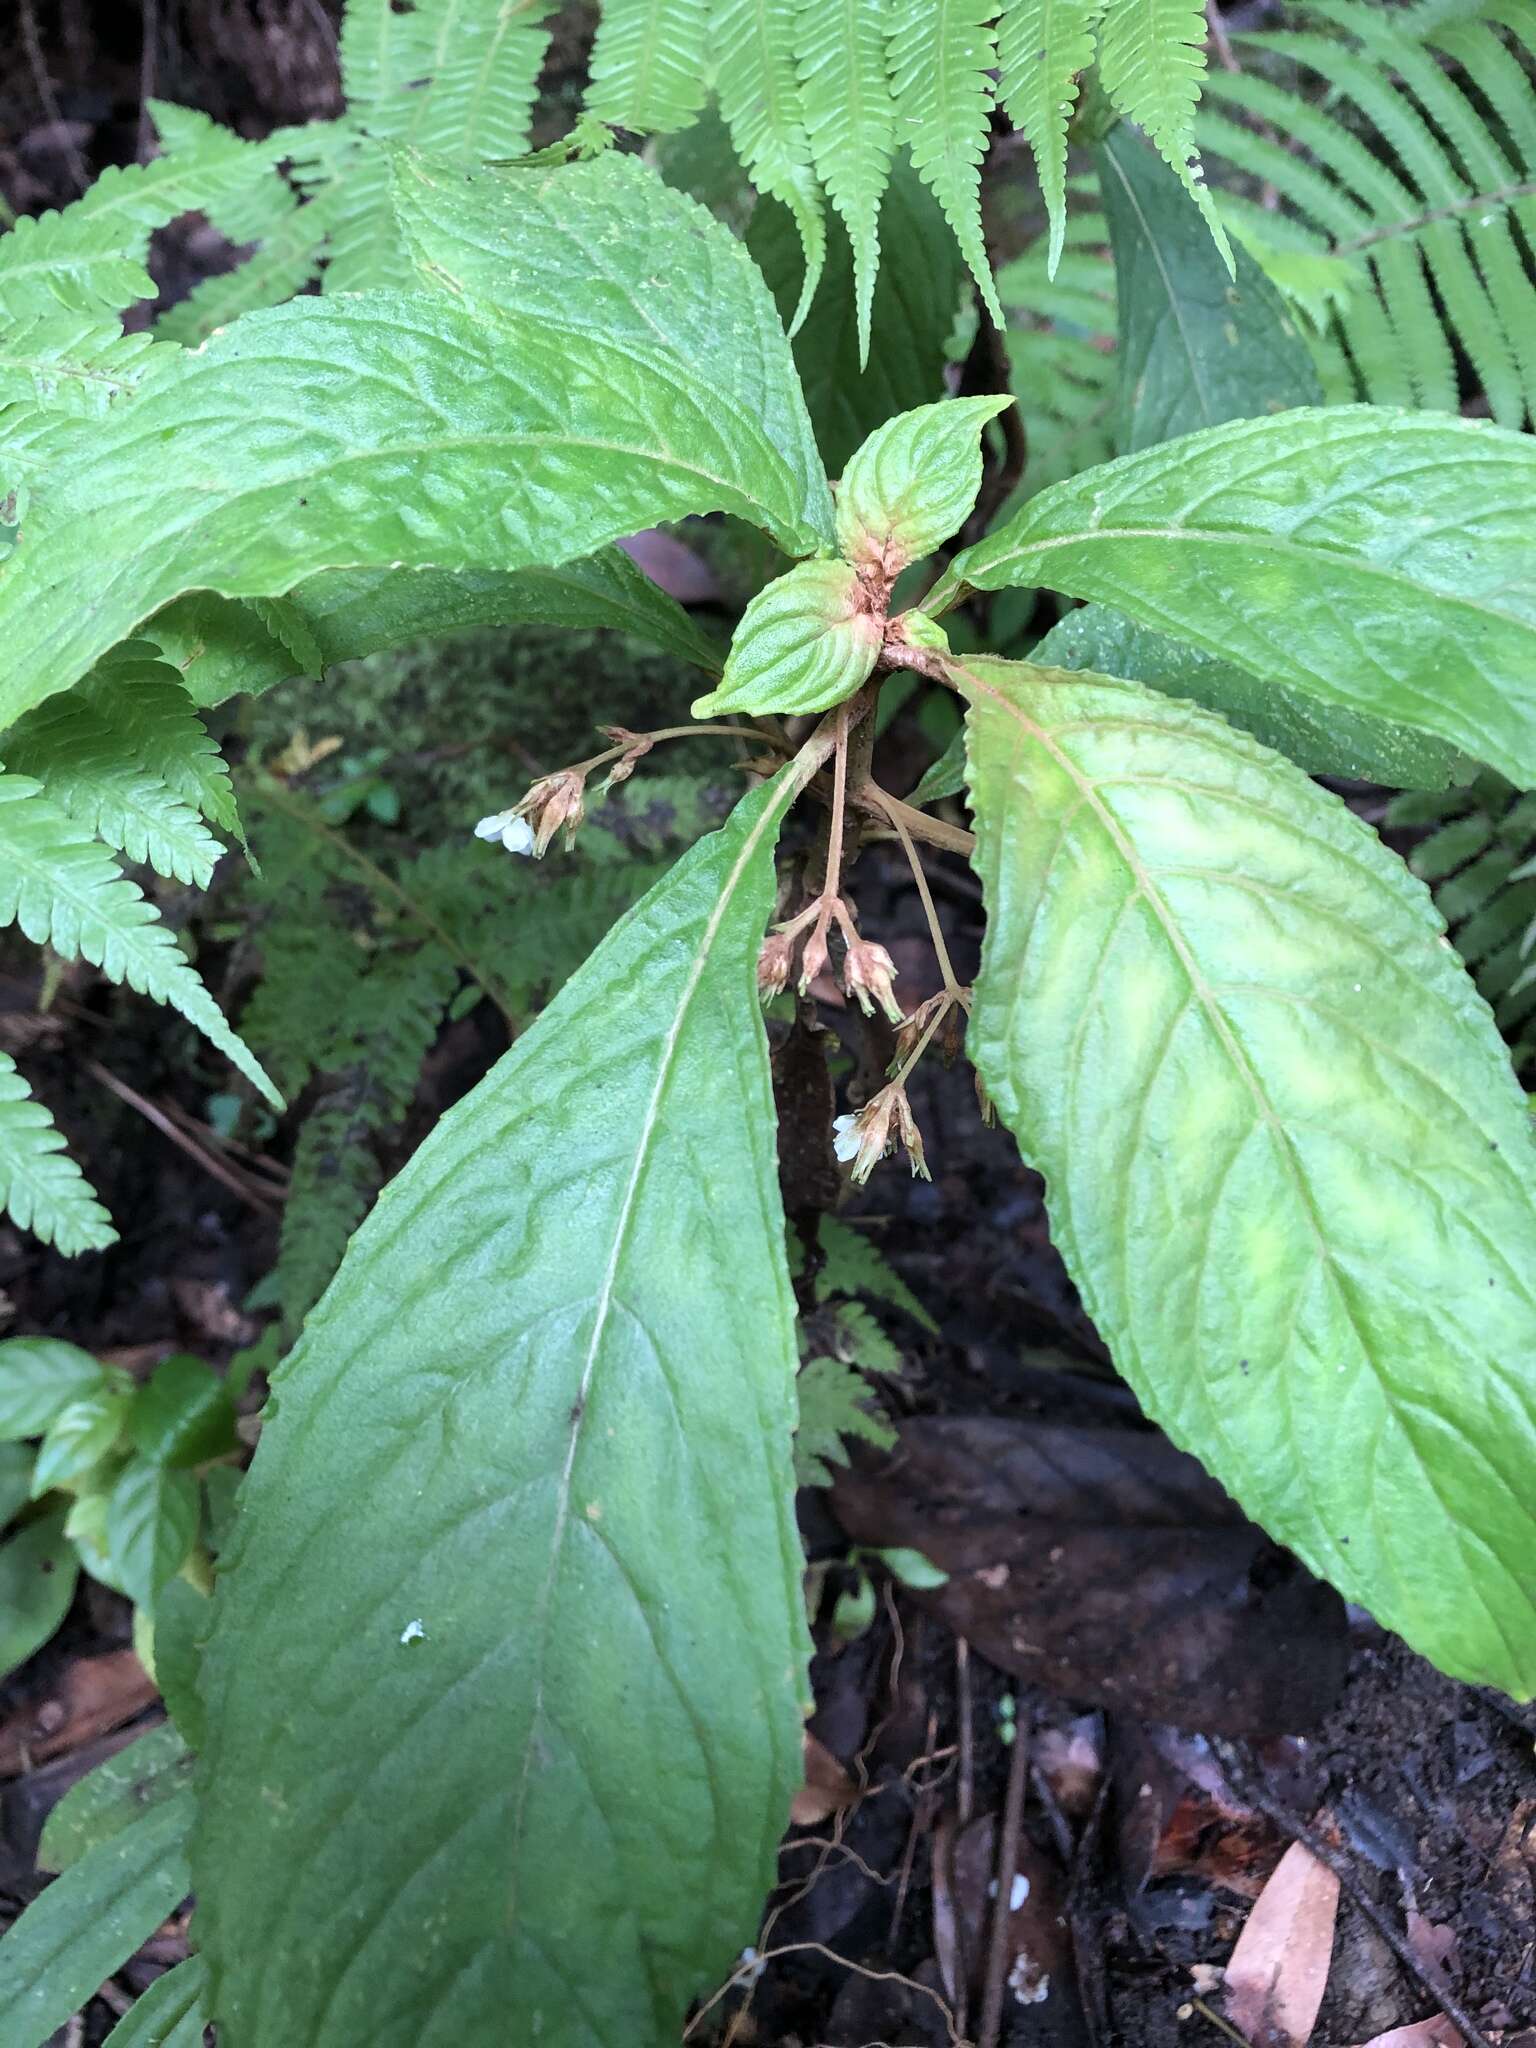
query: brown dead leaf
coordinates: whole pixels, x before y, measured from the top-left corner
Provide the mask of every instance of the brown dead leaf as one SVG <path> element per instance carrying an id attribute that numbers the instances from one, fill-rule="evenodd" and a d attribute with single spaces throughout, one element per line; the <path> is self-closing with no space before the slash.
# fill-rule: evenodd
<path id="1" fill-rule="evenodd" d="M 47 1698 L 24 1705 L 0 1725 L 0 1778 L 14 1778 L 41 1761 L 68 1753 L 126 1723 L 156 1699 L 158 1691 L 134 1653 L 127 1649 L 73 1661 Z"/>
<path id="2" fill-rule="evenodd" d="M 1450 2021 L 1440 2016 L 1396 2028 L 1375 2037 L 1360 2048 L 1463 2048 L 1463 2037 Z"/>
<path id="3" fill-rule="evenodd" d="M 1326 1989 L 1331 1962 L 1339 1889 L 1338 1877 L 1298 1841 L 1287 1850 L 1245 1923 L 1225 1970 L 1226 2017 L 1258 2048 L 1307 2048 Z"/>
<path id="4" fill-rule="evenodd" d="M 1250 1739 L 1297 1731 L 1319 1719 L 1342 1684 L 1347 1644 L 1343 1603 L 1253 1525 L 1194 1460 L 1152 1432 L 1019 1422 L 991 1417 L 928 1417 L 905 1422 L 889 1458 L 861 1457 L 836 1479 L 829 1502 L 845 1530 L 859 1544 L 917 1548 L 950 1575 L 947 1584 L 909 1597 L 938 1615 L 994 1664 L 1060 1695 L 1177 1725 Z"/>
<path id="5" fill-rule="evenodd" d="M 804 1736 L 804 1783 L 792 1800 L 790 1821 L 796 1826 L 814 1826 L 851 1806 L 859 1794 L 855 1783 L 843 1766 L 814 1735 L 807 1731 Z"/>

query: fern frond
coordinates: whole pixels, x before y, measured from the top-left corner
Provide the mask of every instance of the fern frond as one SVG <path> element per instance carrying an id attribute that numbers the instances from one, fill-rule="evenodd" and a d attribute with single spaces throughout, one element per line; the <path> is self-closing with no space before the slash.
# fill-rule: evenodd
<path id="1" fill-rule="evenodd" d="M 157 291 L 145 265 L 151 233 L 190 210 L 214 211 L 227 199 L 269 175 L 285 146 L 282 138 L 252 143 L 210 122 L 208 134 L 195 149 L 136 165 L 107 168 L 83 196 L 62 210 L 20 219 L 0 240 L 0 312 L 14 321 L 61 307 L 74 313 L 116 313 Z"/>
<path id="2" fill-rule="evenodd" d="M 394 0 L 346 0 L 339 40 L 340 67 L 349 120 L 364 132 L 383 139 L 403 135 L 414 111 L 413 99 L 428 79 L 432 53 L 432 4 L 418 6 L 411 0 L 397 7 Z"/>
<path id="3" fill-rule="evenodd" d="M 230 270 L 205 278 L 155 323 L 157 337 L 194 348 L 245 313 L 280 304 L 302 291 L 318 272 L 324 255 L 330 225 L 327 213 L 319 202 L 293 206 L 260 241 L 253 254 Z"/>
<path id="4" fill-rule="evenodd" d="M 209 736 L 176 668 L 159 658 L 156 649 L 140 641 L 115 649 L 72 692 L 116 742 L 184 804 L 244 843 L 244 834 L 229 771 L 216 742 Z"/>
<path id="5" fill-rule="evenodd" d="M 818 1302 L 840 1295 L 883 1301 L 902 1310 L 932 1334 L 938 1330 L 934 1319 L 867 1237 L 834 1217 L 824 1215 L 819 1222 L 819 1244 L 823 1262 L 814 1282 Z"/>
<path id="6" fill-rule="evenodd" d="M 645 133 L 668 133 L 686 127 L 697 117 L 705 98 L 705 58 L 708 13 L 706 0 L 605 0 L 590 63 L 590 81 L 585 102 L 588 112 L 612 125 Z"/>
<path id="7" fill-rule="evenodd" d="M 872 1392 L 858 1370 L 839 1359 L 824 1355 L 811 1358 L 801 1369 L 796 1384 L 800 1415 L 792 1449 L 797 1485 L 826 1487 L 833 1483 L 832 1465 L 847 1466 L 850 1458 L 845 1439 L 858 1438 L 886 1450 L 896 1443 L 896 1431 L 870 1404 Z"/>
<path id="8" fill-rule="evenodd" d="M 29 1230 L 66 1257 L 104 1248 L 116 1241 L 117 1233 L 77 1165 L 64 1150 L 64 1141 L 47 1109 L 33 1097 L 10 1055 L 0 1050 L 0 1207 L 20 1228 Z"/>
<path id="9" fill-rule="evenodd" d="M 798 61 L 807 133 L 815 169 L 845 225 L 852 248 L 860 365 L 868 362 L 872 297 L 879 263 L 879 215 L 896 143 L 896 113 L 886 66 L 884 0 L 799 0 Z"/>
<path id="10" fill-rule="evenodd" d="M 1077 96 L 1077 76 L 1094 61 L 1096 28 L 1106 0 L 1007 0 L 998 28 L 999 96 L 1013 123 L 1026 137 L 1032 150 L 1049 222 L 1048 273 L 1053 276 L 1063 248 L 1066 228 L 1067 128 Z"/>
<path id="11" fill-rule="evenodd" d="M 1536 1066 L 1536 854 L 1536 796 L 1519 794 L 1492 770 L 1482 770 L 1469 785 L 1438 792 L 1410 792 L 1393 799 L 1384 818 L 1388 831 L 1429 828 L 1408 854 L 1409 866 L 1430 886 L 1453 943 L 1493 1013 L 1526 1082 Z"/>
<path id="12" fill-rule="evenodd" d="M 1512 427 L 1536 417 L 1536 292 L 1528 256 L 1536 228 L 1536 89 L 1528 65 L 1536 50 L 1529 11 L 1497 4 L 1389 13 L 1353 0 L 1315 0 L 1302 14 L 1317 27 L 1242 37 L 1238 45 L 1253 69 L 1212 77 L 1197 128 L 1205 152 L 1273 185 L 1286 206 L 1282 215 L 1244 206 L 1232 218 L 1284 289 L 1287 254 L 1303 235 L 1308 259 L 1350 266 L 1359 284 L 1332 312 L 1332 349 L 1346 364 L 1343 387 L 1325 371 L 1330 396 L 1456 410 L 1460 404 L 1457 349 L 1472 363 L 1494 418 Z M 1260 72 L 1277 63 L 1298 71 L 1304 90 L 1292 90 Z M 1284 148 L 1252 125 L 1263 122 L 1292 145 Z"/>
<path id="13" fill-rule="evenodd" d="M 331 1087 L 306 1117 L 295 1146 L 272 1283 L 286 1331 L 294 1336 L 338 1269 L 349 1239 L 379 1190 L 384 1175 L 371 1141 L 375 1119 L 366 1103 L 367 1074 L 359 1074 Z"/>
<path id="14" fill-rule="evenodd" d="M 40 782 L 49 799 L 80 824 L 133 861 L 146 862 L 162 875 L 206 888 L 223 848 L 204 826 L 199 816 L 147 768 L 122 733 L 98 715 L 85 692 L 59 694 L 29 712 L 0 738 L 0 751 L 7 769 Z"/>
<path id="15" fill-rule="evenodd" d="M 798 305 L 788 326 L 791 337 L 800 330 L 820 282 L 826 259 L 826 235 L 821 188 L 812 166 L 795 55 L 798 0 L 724 0 L 713 16 L 713 46 L 720 110 L 742 164 L 758 190 L 782 201 L 794 219 L 804 253 L 805 271 Z"/>
<path id="16" fill-rule="evenodd" d="M 1193 122 L 1205 72 L 1204 45 L 1207 29 L 1204 11 L 1198 0 L 1110 0 L 1099 29 L 1099 68 L 1102 85 L 1116 109 L 1143 129 L 1201 209 L 1229 269 L 1234 269 L 1230 246 L 1202 177 Z"/>
<path id="17" fill-rule="evenodd" d="M 49 945 L 66 958 L 82 957 L 112 979 L 177 1010 L 215 1045 L 275 1104 L 282 1102 L 265 1072 L 228 1024 L 155 910 L 90 833 L 46 797 L 39 784 L 27 777 L 0 771 L 0 924 L 16 923 L 32 942 Z"/>
<path id="18" fill-rule="evenodd" d="M 1051 275 L 1047 243 L 1043 238 L 998 274 L 998 287 L 1005 306 L 1020 317 L 1008 333 L 1012 380 L 1026 434 L 1027 461 L 1022 491 L 1029 495 L 1051 483 L 1110 458 L 1118 373 L 1114 351 L 1117 320 L 1114 267 L 1108 256 L 1106 224 L 1096 205 L 1093 179 L 1074 180 L 1072 190 L 1083 199 L 1083 210 L 1069 210 L 1062 259 Z"/>
<path id="19" fill-rule="evenodd" d="M 893 94 L 914 167 L 940 203 L 995 325 L 1004 325 L 984 241 L 980 199 L 980 167 L 986 151 L 993 94 L 991 75 L 999 55 L 990 22 L 997 11 L 995 0 L 898 0 L 888 53 Z"/>
<path id="20" fill-rule="evenodd" d="M 527 149 L 534 101 L 550 35 L 547 22 L 555 0 L 437 0 L 435 5 L 420 9 L 434 24 L 429 60 L 430 82 L 422 92 L 410 128 L 411 140 L 422 149 L 469 158 L 513 156 Z"/>
<path id="21" fill-rule="evenodd" d="M 21 320 L 0 329 L 0 405 L 17 403 L 72 417 L 99 417 L 115 401 L 139 388 L 161 364 L 174 359 L 174 351 L 157 348 L 146 333 L 124 334 L 117 320 L 58 308 Z"/>

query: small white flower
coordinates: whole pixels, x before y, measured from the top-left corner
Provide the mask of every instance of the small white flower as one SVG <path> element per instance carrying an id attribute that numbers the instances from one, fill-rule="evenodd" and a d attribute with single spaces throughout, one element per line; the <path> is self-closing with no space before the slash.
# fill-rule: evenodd
<path id="1" fill-rule="evenodd" d="M 508 852 L 521 855 L 531 855 L 535 848 L 535 833 L 526 818 L 509 809 L 481 819 L 474 828 L 476 837 L 487 840 L 498 839 Z"/>
<path id="2" fill-rule="evenodd" d="M 403 1646 L 425 1639 L 426 1631 L 422 1618 L 416 1618 L 408 1622 L 400 1634 L 399 1641 Z"/>
<path id="3" fill-rule="evenodd" d="M 857 1129 L 857 1119 L 852 1113 L 836 1116 L 833 1123 L 833 1146 L 835 1155 L 839 1161 L 848 1162 L 856 1158 L 861 1148 L 862 1139 Z"/>

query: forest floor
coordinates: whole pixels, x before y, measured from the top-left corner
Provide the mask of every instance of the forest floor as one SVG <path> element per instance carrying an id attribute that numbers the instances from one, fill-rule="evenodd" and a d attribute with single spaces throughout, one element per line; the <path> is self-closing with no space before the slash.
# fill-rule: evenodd
<path id="1" fill-rule="evenodd" d="M 1452 2048 L 1457 2040 L 1536 2048 L 1536 1713 L 1443 1677 L 1314 1583 L 1146 1425 L 1099 1343 L 1049 1242 L 1041 1188 L 1004 1132 L 982 1127 L 966 1070 L 925 1065 L 913 1093 L 935 1177 L 929 1185 L 888 1166 L 843 1214 L 881 1250 L 938 1328 L 882 1308 L 905 1363 L 885 1384 L 902 1441 L 800 1503 L 817 1602 L 808 1773 L 757 1948 L 689 2025 L 689 2040 L 732 2048 L 919 2048 L 964 2040 L 995 2048 L 1165 2048 L 1235 2040 L 1266 2048 L 1294 2040 L 1301 2012 L 1319 2048 Z M 0 951 L 0 1045 L 27 1045 L 33 1073 L 127 1232 L 111 1254 L 67 1264 L 0 1222 L 0 1334 L 58 1334 L 144 1374 L 172 1349 L 223 1362 L 262 1328 L 243 1304 L 275 1256 L 275 1204 L 242 1199 L 206 1168 L 205 1089 L 173 1064 L 150 1006 L 66 999 L 41 1015 L 35 959 Z M 70 1784 L 161 1712 L 130 1644 L 128 1604 L 86 1578 L 63 1630 L 0 1690 L 0 1925 L 40 1888 L 33 1861 L 42 1819 Z M 77 169 L 134 156 L 145 69 L 135 9 L 67 0 L 25 11 L 36 32 L 0 59 L 0 191 L 23 212 L 73 196 Z M 319 0 L 216 0 L 167 8 L 149 84 L 249 129 L 336 110 L 334 53 Z M 891 945 L 913 999 L 933 974 L 918 904 L 883 850 L 858 881 L 864 930 Z M 186 1950 L 188 1914 L 177 1914 L 59 2039 L 94 2048 L 135 1995 Z M 466 1019 L 429 1063 L 411 1124 L 418 1135 L 495 1054 Z M 968 873 L 939 859 L 937 884 L 961 975 L 980 938 L 980 907 Z M 219 253 L 194 231 L 167 238 L 158 255 L 169 290 L 183 289 Z M 915 1548 L 948 1569 L 944 1584 L 915 1589 L 856 1552 Z M 853 1073 L 880 1060 L 878 1044 L 831 999 L 818 1009 Z M 793 1163 L 786 1206 L 807 1212 L 825 1160 Z M 874 1612 L 856 1631 L 848 1607 L 868 1585 Z M 103 1101 L 100 1071 L 131 1088 Z"/>

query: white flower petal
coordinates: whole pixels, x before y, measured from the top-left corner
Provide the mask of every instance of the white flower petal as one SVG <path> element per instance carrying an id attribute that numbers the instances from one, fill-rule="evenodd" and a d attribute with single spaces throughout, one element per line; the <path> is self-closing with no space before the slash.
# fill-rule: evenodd
<path id="1" fill-rule="evenodd" d="M 845 1162 L 856 1159 L 861 1147 L 861 1139 L 856 1127 L 856 1118 L 849 1113 L 835 1118 L 833 1124 L 833 1147 L 836 1158 Z"/>
<path id="2" fill-rule="evenodd" d="M 508 852 L 520 855 L 531 855 L 535 852 L 536 839 L 534 831 L 526 818 L 515 816 L 509 818 L 500 834 L 501 843 Z"/>
<path id="3" fill-rule="evenodd" d="M 500 838 L 514 815 L 509 809 L 482 818 L 474 827 L 474 836 L 480 839 L 489 840 Z"/>

